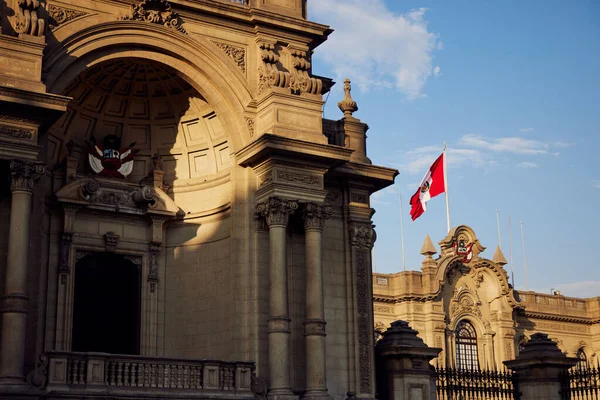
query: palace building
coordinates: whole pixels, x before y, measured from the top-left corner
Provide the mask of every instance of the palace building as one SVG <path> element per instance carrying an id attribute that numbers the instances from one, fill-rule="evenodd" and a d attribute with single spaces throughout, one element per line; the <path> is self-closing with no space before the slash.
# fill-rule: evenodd
<path id="1" fill-rule="evenodd" d="M 366 125 L 352 115 L 358 109 L 350 94 L 350 81 L 344 82 L 345 98 L 338 104 L 344 116 L 338 120 L 322 119 L 323 98 L 334 82 L 312 73 L 311 54 L 332 32 L 328 26 L 307 21 L 307 0 L 135 0 L 134 4 L 121 0 L 3 0 L 0 5 L 0 398 L 124 398 L 331 399 L 375 398 L 371 250 L 375 236 L 371 219 L 370 194 L 392 184 L 397 170 L 373 165 L 366 153 Z M 505 335 L 510 331 L 508 313 L 517 303 L 508 287 L 501 286 L 508 302 L 497 315 Z M 422 306 L 443 322 L 443 310 L 433 302 L 396 303 L 397 308 Z"/>
<path id="2" fill-rule="evenodd" d="M 600 297 L 588 298 L 564 297 L 558 292 L 551 294 L 515 290 L 509 282 L 508 275 L 504 267 L 507 262 L 501 250 L 497 247 L 491 260 L 482 256 L 485 247 L 480 243 L 472 229 L 464 225 L 453 228 L 445 238 L 439 242 L 439 257 L 433 258 L 438 252 L 428 235 L 420 252 L 424 257 L 420 271 L 407 271 L 391 274 L 373 273 L 373 282 L 375 334 L 377 336 L 396 320 L 408 321 L 428 346 L 443 349 L 435 362 L 439 367 L 449 367 L 465 369 L 503 369 L 503 361 L 512 360 L 518 355 L 520 346 L 535 333 L 543 332 L 556 342 L 561 351 L 570 357 L 579 357 L 580 366 L 597 366 L 600 349 Z"/>

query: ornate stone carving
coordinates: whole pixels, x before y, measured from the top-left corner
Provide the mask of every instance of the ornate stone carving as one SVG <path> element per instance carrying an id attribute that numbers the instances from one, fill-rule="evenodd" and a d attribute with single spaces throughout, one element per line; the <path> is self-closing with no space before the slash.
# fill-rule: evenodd
<path id="1" fill-rule="evenodd" d="M 107 252 L 113 252 L 115 251 L 117 247 L 119 242 L 120 236 L 116 234 L 113 232 L 107 232 L 104 236 L 105 244 L 105 248 Z"/>
<path id="2" fill-rule="evenodd" d="M 255 121 L 253 118 L 247 117 L 245 117 L 248 128 L 248 132 L 249 130 L 250 137 L 253 137 L 255 133 Z"/>
<path id="3" fill-rule="evenodd" d="M 245 55 L 245 49 L 243 48 L 227 44 L 215 42 L 215 44 L 229 56 L 244 73 L 246 72 Z"/>
<path id="4" fill-rule="evenodd" d="M 320 186 L 320 177 L 311 175 L 307 175 L 290 172 L 278 170 L 277 173 L 277 179 L 281 181 L 293 182 L 311 186 Z"/>
<path id="5" fill-rule="evenodd" d="M 482 315 L 479 305 L 477 304 L 467 296 L 463 296 L 460 300 L 454 300 L 451 307 L 451 314 L 454 316 L 466 314 L 476 315 L 481 319 Z"/>
<path id="6" fill-rule="evenodd" d="M 26 381 L 32 386 L 37 388 L 41 388 L 45 387 L 47 380 L 48 374 L 47 370 L 48 366 L 48 358 L 46 354 L 41 354 L 38 358 L 34 369 L 27 376 Z"/>
<path id="7" fill-rule="evenodd" d="M 383 306 L 374 306 L 374 312 L 389 313 L 391 313 L 392 312 L 391 307 Z"/>
<path id="8" fill-rule="evenodd" d="M 329 218 L 333 211 L 331 207 L 320 204 L 314 203 L 307 203 L 304 207 L 303 213 L 304 221 L 304 226 L 305 230 L 317 230 L 321 231 L 324 226 L 325 220 Z"/>
<path id="9" fill-rule="evenodd" d="M 263 63 L 259 68 L 258 91 L 259 95 L 268 91 L 273 87 L 289 87 L 290 73 L 283 71 L 279 71 L 277 64 L 279 61 L 279 55 L 276 54 L 274 44 L 264 42 L 259 44 L 260 57 L 261 57 Z"/>
<path id="10" fill-rule="evenodd" d="M 73 233 L 69 232 L 63 232 L 61 241 L 60 254 L 60 261 L 58 271 L 60 278 L 62 284 L 65 284 L 67 277 L 70 273 L 70 268 L 69 259 L 70 251 L 72 243 Z"/>
<path id="11" fill-rule="evenodd" d="M 265 218 L 269 227 L 279 225 L 287 226 L 289 215 L 293 214 L 298 207 L 298 202 L 276 197 L 271 197 L 267 202 L 261 203 L 256 206 L 256 213 Z"/>
<path id="12" fill-rule="evenodd" d="M 159 258 L 161 251 L 161 243 L 152 242 L 149 249 L 150 255 L 149 266 L 148 281 L 150 284 L 150 289 L 153 294 L 156 290 L 156 286 L 158 282 L 158 270 Z"/>
<path id="13" fill-rule="evenodd" d="M 326 196 L 325 200 L 325 204 L 329 204 L 338 205 L 340 204 L 341 195 L 339 192 L 335 191 L 330 191 Z"/>
<path id="14" fill-rule="evenodd" d="M 351 242 L 353 247 L 370 250 L 373 246 L 376 239 L 376 234 L 374 229 L 374 225 L 369 223 L 353 223 L 350 228 Z"/>
<path id="15" fill-rule="evenodd" d="M 257 377 L 254 371 L 251 376 L 251 390 L 254 395 L 256 400 L 267 400 L 268 383 L 266 379 Z"/>
<path id="16" fill-rule="evenodd" d="M 350 201 L 353 202 L 365 204 L 368 204 L 368 196 L 364 194 L 356 193 L 351 193 L 350 197 Z"/>
<path id="17" fill-rule="evenodd" d="M 38 16 L 38 10 L 41 4 L 39 0 L 18 0 L 18 7 L 16 7 L 17 14 L 17 18 L 15 26 L 15 31 L 19 33 L 39 37 L 44 36 L 45 32 L 45 23 L 44 19 Z"/>
<path id="18" fill-rule="evenodd" d="M 308 94 L 320 94 L 322 91 L 322 81 L 319 79 L 310 77 L 309 73 L 311 64 L 305 51 L 297 50 L 292 50 L 291 53 L 293 67 L 290 78 L 290 86 L 292 93 L 299 94 L 307 93 Z"/>
<path id="19" fill-rule="evenodd" d="M 360 391 L 363 393 L 370 393 L 371 389 L 371 359 L 370 355 L 371 341 L 372 334 L 369 321 L 369 309 L 372 303 L 369 294 L 368 285 L 368 275 L 370 274 L 369 255 L 369 250 L 362 247 L 355 249 L 356 265 L 356 274 L 357 278 L 356 282 L 357 296 L 358 324 L 359 363 L 360 381 Z"/>
<path id="20" fill-rule="evenodd" d="M 11 186 L 11 190 L 14 191 L 18 190 L 32 192 L 34 185 L 44 174 L 46 169 L 44 165 L 40 163 L 35 163 L 16 160 L 10 162 L 11 177 L 12 175 Z"/>
<path id="21" fill-rule="evenodd" d="M 352 117 L 352 114 L 358 110 L 357 103 L 352 99 L 351 94 L 351 81 L 347 77 L 344 81 L 344 99 L 338 103 L 338 106 L 343 113 L 345 117 Z"/>
<path id="22" fill-rule="evenodd" d="M 22 139 L 31 140 L 35 132 L 33 129 L 12 126 L 6 125 L 0 125 L 0 135 L 7 136 L 17 139 Z"/>
<path id="23" fill-rule="evenodd" d="M 61 7 L 51 4 L 49 4 L 47 8 L 48 12 L 50 18 L 48 22 L 49 28 L 52 30 L 56 29 L 59 26 L 69 21 L 88 14 L 84 12 Z"/>
<path id="24" fill-rule="evenodd" d="M 144 21 L 163 25 L 168 28 L 172 28 L 177 30 L 182 33 L 187 34 L 186 30 L 182 26 L 183 22 L 177 13 L 176 13 L 171 10 L 172 6 L 167 0 L 144 0 L 137 5 L 131 3 L 130 15 L 122 17 L 125 20 Z"/>

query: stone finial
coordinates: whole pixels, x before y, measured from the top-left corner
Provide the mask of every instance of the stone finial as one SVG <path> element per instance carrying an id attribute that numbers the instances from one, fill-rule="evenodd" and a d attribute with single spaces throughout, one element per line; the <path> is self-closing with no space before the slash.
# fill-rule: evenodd
<path id="1" fill-rule="evenodd" d="M 508 263 L 507 262 L 499 246 L 497 246 L 493 258 L 493 262 L 502 266 L 506 265 Z"/>
<path id="2" fill-rule="evenodd" d="M 427 234 L 425 239 L 421 250 L 420 253 L 428 258 L 432 258 L 430 257 L 437 253 L 437 251 L 429 235 Z"/>
<path id="3" fill-rule="evenodd" d="M 353 112 L 358 111 L 357 103 L 352 99 L 351 94 L 351 81 L 347 77 L 344 81 L 344 99 L 338 103 L 338 106 L 343 113 L 345 117 L 352 117 Z"/>

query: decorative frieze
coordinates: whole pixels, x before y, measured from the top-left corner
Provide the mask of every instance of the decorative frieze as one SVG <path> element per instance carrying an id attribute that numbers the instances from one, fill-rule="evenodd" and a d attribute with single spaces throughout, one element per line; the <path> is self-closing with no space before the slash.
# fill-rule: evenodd
<path id="1" fill-rule="evenodd" d="M 319 176 L 309 175 L 279 170 L 277 172 L 277 179 L 280 181 L 284 181 L 296 183 L 300 183 L 304 185 L 311 186 L 320 186 L 321 180 Z"/>
<path id="2" fill-rule="evenodd" d="M 59 26 L 68 22 L 74 19 L 88 14 L 82 11 L 69 9 L 52 4 L 49 4 L 47 8 L 48 13 L 50 17 L 48 23 L 50 29 L 53 30 Z"/>
<path id="3" fill-rule="evenodd" d="M 182 26 L 183 22 L 177 13 L 173 12 L 171 4 L 166 0 L 144 0 L 137 5 L 131 3 L 130 10 L 130 14 L 122 18 L 123 20 L 142 21 L 163 25 L 164 27 L 175 29 L 182 33 L 187 34 L 186 30 Z"/>
<path id="4" fill-rule="evenodd" d="M 223 43 L 214 42 L 225 54 L 231 58 L 238 67 L 244 73 L 246 72 L 245 53 L 246 53 L 244 48 L 231 45 Z"/>
<path id="5" fill-rule="evenodd" d="M 374 312 L 383 313 L 392 313 L 392 311 L 391 307 L 383 306 L 374 306 Z"/>
<path id="6" fill-rule="evenodd" d="M 46 169 L 44 165 L 40 163 L 35 163 L 16 160 L 10 161 L 11 181 L 11 191 L 23 191 L 32 192 L 35 184 L 44 174 Z"/>
<path id="7" fill-rule="evenodd" d="M 374 229 L 374 225 L 370 223 L 352 223 L 350 228 L 350 232 L 351 242 L 352 246 L 357 248 L 370 250 L 373 246 L 376 239 L 376 234 Z"/>
<path id="8" fill-rule="evenodd" d="M 271 197 L 268 201 L 261 203 L 256 206 L 256 214 L 265 218 L 269 227 L 276 225 L 282 225 L 287 226 L 289 215 L 293 214 L 298 208 L 298 202 L 276 197 Z"/>
<path id="9" fill-rule="evenodd" d="M 5 125 L 0 125 L 0 136 L 7 136 L 16 139 L 21 139 L 30 140 L 34 137 L 35 133 L 35 129 Z"/>
<path id="10" fill-rule="evenodd" d="M 333 211 L 331 207 L 315 203 L 307 203 L 304 207 L 303 213 L 305 230 L 317 230 L 321 231 L 324 226 L 325 220 L 329 218 Z"/>

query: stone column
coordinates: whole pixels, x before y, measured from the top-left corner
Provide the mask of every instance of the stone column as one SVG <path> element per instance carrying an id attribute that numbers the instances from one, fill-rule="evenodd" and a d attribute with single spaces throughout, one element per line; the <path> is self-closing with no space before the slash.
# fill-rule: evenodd
<path id="1" fill-rule="evenodd" d="M 32 195 L 34 184 L 45 173 L 45 167 L 38 163 L 22 162 L 24 161 L 11 161 L 10 166 L 12 178 L 11 187 L 12 194 L 8 251 L 4 294 L 1 300 L 2 326 L 0 354 L 0 383 L 13 384 L 24 384 L 24 377 L 23 373 L 27 306 L 28 299 L 26 293 L 27 276 L 30 234 Z"/>
<path id="2" fill-rule="evenodd" d="M 326 379 L 326 351 L 325 347 L 326 325 L 324 310 L 323 279 L 321 250 L 322 246 L 322 233 L 325 220 L 332 214 L 332 208 L 314 203 L 307 203 L 304 210 L 304 220 L 306 248 L 306 308 L 304 325 L 305 329 L 306 353 L 306 390 L 303 399 L 328 399 Z"/>
<path id="3" fill-rule="evenodd" d="M 268 329 L 269 337 L 269 372 L 270 378 L 268 395 L 269 399 L 296 399 L 291 389 L 290 372 L 290 323 L 288 301 L 286 234 L 289 216 L 298 208 L 297 202 L 271 196 L 268 201 L 257 206 L 257 213 L 265 217 L 269 230 L 270 254 L 270 280 Z"/>
<path id="4" fill-rule="evenodd" d="M 578 358 L 564 356 L 555 342 L 548 338 L 548 334 L 540 333 L 534 333 L 528 342 L 524 344 L 523 349 L 515 360 L 504 361 L 504 365 L 516 373 L 516 383 L 521 394 L 520 400 L 562 400 L 566 394 L 561 392 L 564 377 L 568 369 L 577 364 Z"/>
<path id="5" fill-rule="evenodd" d="M 438 356 L 442 349 L 429 347 L 417 336 L 418 332 L 412 329 L 407 322 L 399 320 L 392 323 L 390 328 L 383 333 L 383 338 L 378 341 L 376 347 L 377 390 L 379 398 L 393 400 L 415 399 L 426 400 L 434 400 L 436 396 L 435 376 L 429 361 Z"/>

